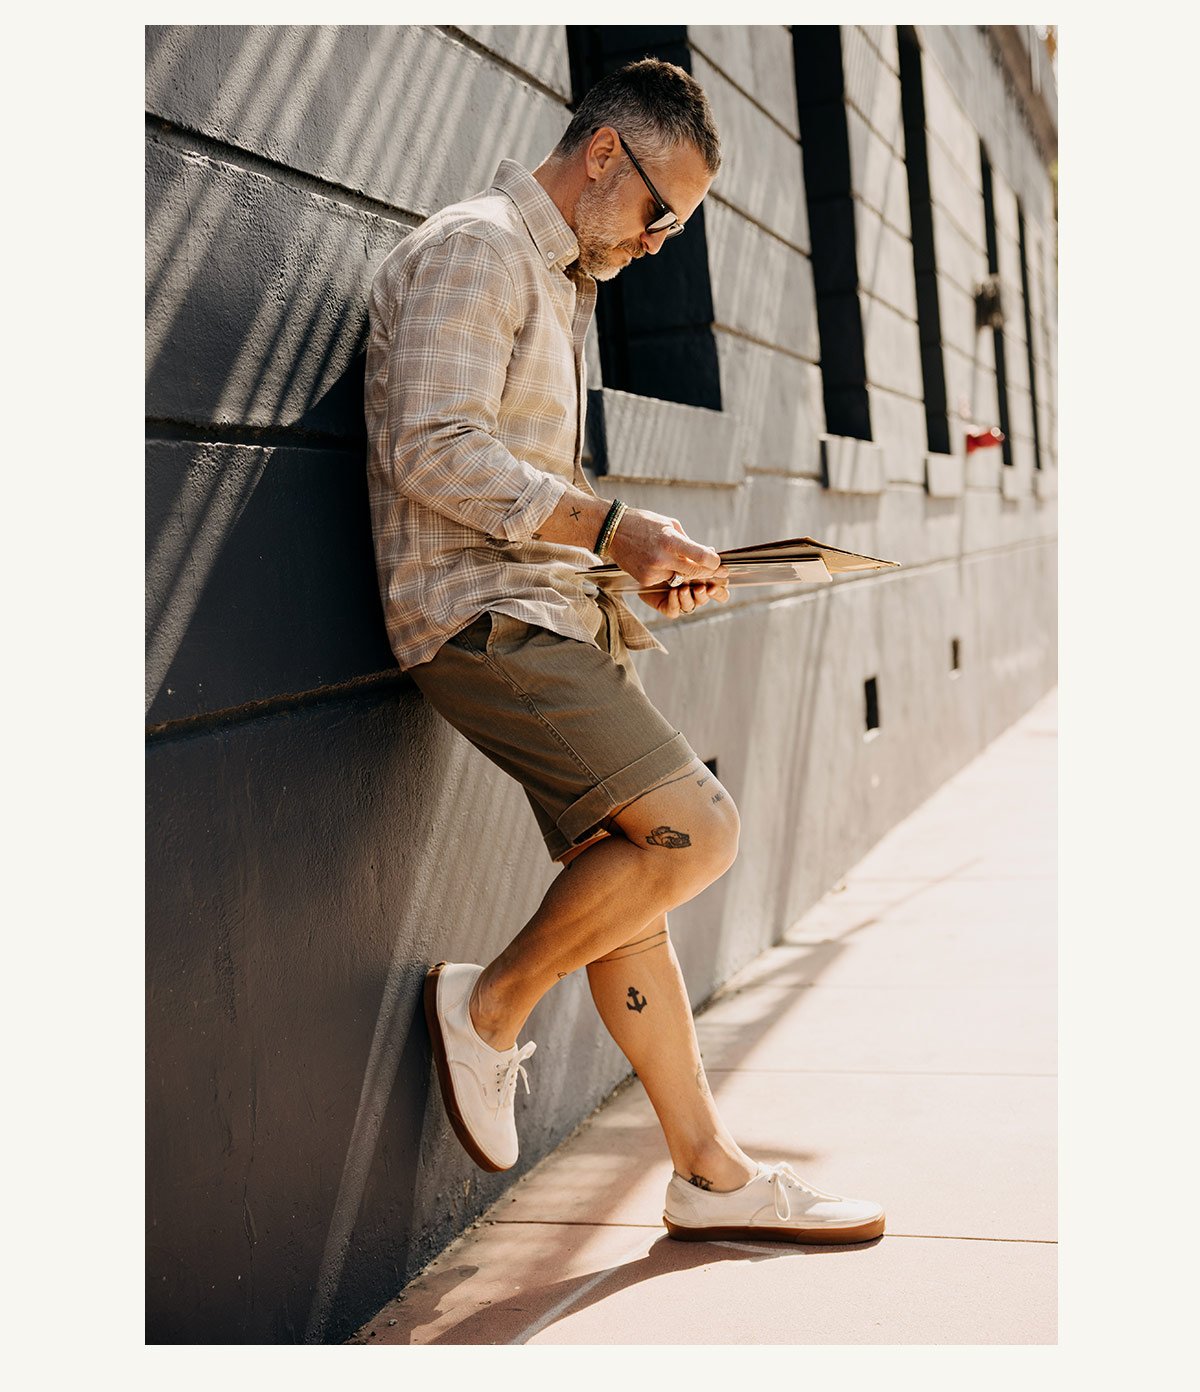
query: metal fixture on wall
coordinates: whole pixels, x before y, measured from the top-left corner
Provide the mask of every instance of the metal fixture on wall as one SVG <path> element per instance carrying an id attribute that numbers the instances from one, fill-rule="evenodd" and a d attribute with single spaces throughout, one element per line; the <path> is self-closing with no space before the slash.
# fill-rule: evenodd
<path id="1" fill-rule="evenodd" d="M 995 329 L 1003 328 L 1004 320 L 1000 284 L 998 275 L 991 275 L 976 286 L 974 297 L 976 313 L 976 329 L 990 328 Z"/>

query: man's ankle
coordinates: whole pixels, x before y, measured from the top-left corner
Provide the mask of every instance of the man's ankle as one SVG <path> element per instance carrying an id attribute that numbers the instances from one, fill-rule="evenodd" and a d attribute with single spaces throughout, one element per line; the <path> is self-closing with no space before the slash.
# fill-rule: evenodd
<path id="1" fill-rule="evenodd" d="M 490 991 L 482 974 L 476 981 L 469 1002 L 469 1014 L 472 1025 L 480 1039 L 494 1049 L 504 1051 L 515 1047 L 517 1030 L 512 1028 L 501 1013 L 491 1008 L 495 993 Z"/>
<path id="2" fill-rule="evenodd" d="M 714 1141 L 692 1150 L 687 1167 L 677 1167 L 677 1172 L 697 1187 L 715 1192 L 726 1192 L 743 1187 L 757 1173 L 757 1166 L 734 1142 Z"/>

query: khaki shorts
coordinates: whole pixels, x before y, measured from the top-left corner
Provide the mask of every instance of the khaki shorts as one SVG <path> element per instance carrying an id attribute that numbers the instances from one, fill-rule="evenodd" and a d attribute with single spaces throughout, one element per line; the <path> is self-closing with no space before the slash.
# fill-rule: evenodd
<path id="1" fill-rule="evenodd" d="M 693 749 L 647 698 L 621 637 L 613 602 L 604 596 L 596 603 L 596 647 L 495 611 L 486 611 L 446 642 L 431 660 L 407 670 L 431 705 L 485 755 L 524 787 L 552 861 L 609 828 L 611 814 L 696 759 Z"/>

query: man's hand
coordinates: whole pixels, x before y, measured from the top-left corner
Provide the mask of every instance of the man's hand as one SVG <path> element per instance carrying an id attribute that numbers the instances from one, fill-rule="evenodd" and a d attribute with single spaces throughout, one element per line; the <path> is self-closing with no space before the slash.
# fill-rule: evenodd
<path id="1" fill-rule="evenodd" d="M 728 596 L 727 570 L 721 567 L 719 555 L 713 548 L 701 545 L 687 536 L 678 520 L 648 511 L 630 508 L 623 516 L 609 548 L 609 557 L 623 570 L 648 586 L 667 586 L 639 595 L 643 601 L 669 618 L 689 613 L 712 598 L 727 602 Z M 675 586 L 666 585 L 676 575 L 683 576 L 685 583 Z"/>
<path id="2" fill-rule="evenodd" d="M 647 587 L 656 587 L 639 596 L 651 607 L 670 618 L 689 613 L 712 598 L 728 601 L 727 569 L 721 567 L 718 552 L 689 538 L 678 520 L 642 509 L 628 508 L 623 515 L 608 548 L 608 558 Z M 534 541 L 543 540 L 591 549 L 611 504 L 606 500 L 568 486 L 552 513 L 531 536 Z M 668 588 L 667 582 L 679 574 L 687 583 Z"/>
<path id="3" fill-rule="evenodd" d="M 705 581 L 689 581 L 677 587 L 670 587 L 639 594 L 639 598 L 645 603 L 670 618 L 692 612 L 711 598 L 727 603 L 729 597 L 727 581 L 723 577 L 728 573 L 720 570 L 716 579 Z"/>

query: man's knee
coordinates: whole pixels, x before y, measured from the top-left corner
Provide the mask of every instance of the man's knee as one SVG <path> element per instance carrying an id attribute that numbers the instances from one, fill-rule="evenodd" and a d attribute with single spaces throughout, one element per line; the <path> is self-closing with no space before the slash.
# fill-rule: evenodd
<path id="1" fill-rule="evenodd" d="M 711 883 L 728 869 L 737 855 L 740 826 L 739 813 L 727 790 L 698 759 L 692 765 L 621 808 L 613 816 L 614 823 L 628 840 L 649 854 L 647 864 L 654 872 L 689 883 Z"/>

